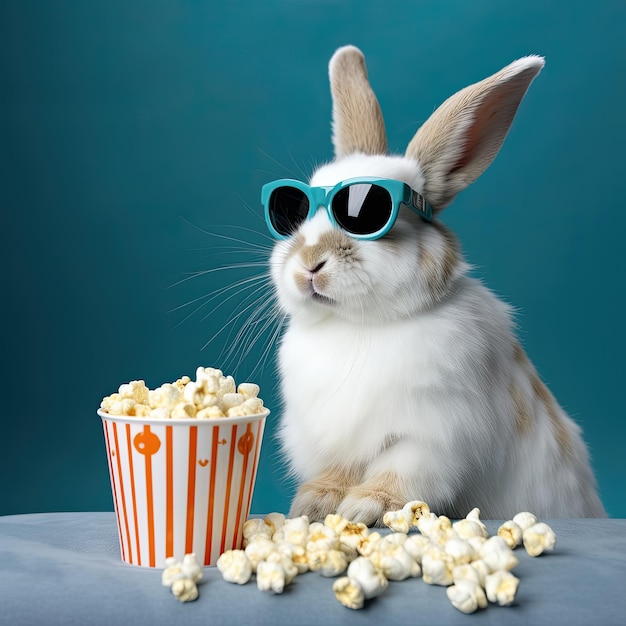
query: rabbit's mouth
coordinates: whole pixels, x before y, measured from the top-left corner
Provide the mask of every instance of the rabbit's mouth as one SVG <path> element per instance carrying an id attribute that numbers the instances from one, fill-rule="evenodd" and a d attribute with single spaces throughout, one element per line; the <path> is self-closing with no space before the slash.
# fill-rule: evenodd
<path id="1" fill-rule="evenodd" d="M 335 305 L 336 301 L 318 292 L 313 289 L 311 289 L 310 295 L 313 300 L 320 303 L 328 305 Z"/>

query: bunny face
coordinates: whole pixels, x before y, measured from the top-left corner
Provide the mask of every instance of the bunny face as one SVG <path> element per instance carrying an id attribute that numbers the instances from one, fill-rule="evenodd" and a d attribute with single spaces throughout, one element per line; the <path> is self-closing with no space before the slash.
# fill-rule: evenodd
<path id="1" fill-rule="evenodd" d="M 432 305 L 444 296 L 449 285 L 464 267 L 459 255 L 454 237 L 438 222 L 430 223 L 403 206 L 393 227 L 384 237 L 374 240 L 357 240 L 332 224 L 325 210 L 318 210 L 312 218 L 303 222 L 291 238 L 276 245 L 271 260 L 272 275 L 281 306 L 288 314 L 315 320 L 333 316 L 355 323 L 383 323 L 410 316 Z M 424 186 L 418 163 L 411 158 L 400 156 L 367 155 L 359 152 L 320 167 L 309 180 L 312 186 L 331 187 L 344 180 L 366 176 L 399 180 L 419 192 Z"/>

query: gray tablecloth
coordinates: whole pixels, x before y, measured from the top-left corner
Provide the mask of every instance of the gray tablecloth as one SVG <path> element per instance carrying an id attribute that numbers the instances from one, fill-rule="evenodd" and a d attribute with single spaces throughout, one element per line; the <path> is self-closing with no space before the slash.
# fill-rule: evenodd
<path id="1" fill-rule="evenodd" d="M 181 605 L 160 582 L 160 571 L 134 567 L 121 563 L 114 513 L 53 513 L 0 517 L 0 624 L 26 626 L 58 624 L 88 626 L 186 624 L 223 625 L 235 624 L 260 625 L 404 624 L 414 626 L 425 624 L 485 624 L 626 625 L 626 519 L 549 521 L 558 536 L 555 552 L 533 559 L 522 549 L 515 551 L 521 562 L 514 571 L 521 581 L 515 605 L 508 607 L 491 606 L 471 615 L 464 615 L 451 606 L 442 587 L 426 585 L 420 578 L 391 583 L 385 594 L 370 601 L 362 611 L 352 611 L 340 605 L 333 596 L 332 580 L 310 572 L 297 578 L 284 594 L 276 596 L 259 591 L 253 581 L 242 587 L 224 582 L 216 568 L 205 568 L 198 601 Z M 497 522 L 486 522 L 492 534 L 497 528 Z"/>

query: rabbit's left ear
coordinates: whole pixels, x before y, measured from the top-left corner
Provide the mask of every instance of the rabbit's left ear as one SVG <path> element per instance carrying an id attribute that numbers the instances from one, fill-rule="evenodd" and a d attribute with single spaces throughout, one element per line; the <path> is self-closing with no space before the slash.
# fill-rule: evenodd
<path id="1" fill-rule="evenodd" d="M 419 129 L 407 148 L 405 155 L 419 161 L 425 180 L 423 193 L 434 209 L 443 209 L 462 190 L 477 179 L 489 166 L 499 151 L 511 125 L 520 103 L 532 81 L 544 65 L 544 58 L 537 56 L 527 56 L 512 63 L 493 75 L 456 93 L 443 103 Z"/>
<path id="2" fill-rule="evenodd" d="M 360 50 L 353 46 L 344 46 L 336 51 L 329 62 L 329 74 L 333 104 L 332 140 L 337 158 L 355 152 L 362 152 L 368 154 L 384 154 L 387 150 L 387 142 L 384 121 L 378 101 L 370 85 L 366 68 L 364 56 Z"/>

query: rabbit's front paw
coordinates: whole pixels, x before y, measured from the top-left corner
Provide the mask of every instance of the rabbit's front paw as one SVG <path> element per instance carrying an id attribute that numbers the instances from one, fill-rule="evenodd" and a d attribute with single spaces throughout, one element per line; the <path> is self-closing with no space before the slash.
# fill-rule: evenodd
<path id="1" fill-rule="evenodd" d="M 339 504 L 349 488 L 357 483 L 362 473 L 362 468 L 341 467 L 333 466 L 325 470 L 314 479 L 301 485 L 297 492 L 290 509 L 289 517 L 295 517 L 303 515 L 308 515 L 310 521 L 323 521 L 328 514 L 335 513 Z"/>
<path id="2" fill-rule="evenodd" d="M 375 481 L 373 480 L 351 488 L 338 506 L 337 513 L 354 522 L 360 522 L 370 526 L 383 526 L 383 517 L 386 512 L 402 508 L 406 502 L 399 490 L 393 488 L 396 482 L 392 479 L 381 479 Z"/>
<path id="3" fill-rule="evenodd" d="M 326 516 L 331 513 L 335 513 L 337 507 L 343 496 L 343 492 L 336 488 L 330 487 L 324 487 L 316 482 L 303 484 L 298 491 L 291 505 L 288 517 L 291 518 L 298 517 L 302 515 L 308 516 L 310 522 L 318 521 L 323 522 Z"/>

